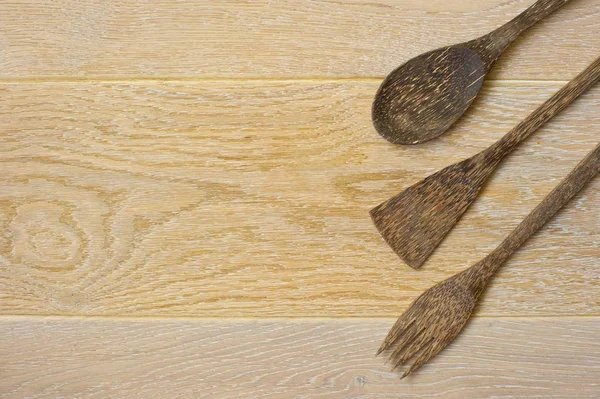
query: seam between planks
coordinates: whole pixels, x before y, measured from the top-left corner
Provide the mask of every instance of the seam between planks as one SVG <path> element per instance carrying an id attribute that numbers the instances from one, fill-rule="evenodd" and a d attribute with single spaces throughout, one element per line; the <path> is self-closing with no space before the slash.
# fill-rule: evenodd
<path id="1" fill-rule="evenodd" d="M 342 77 L 338 78 L 320 77 L 304 77 L 252 78 L 228 78 L 216 77 L 212 78 L 208 77 L 200 78 L 172 77 L 164 77 L 108 78 L 98 77 L 80 78 L 74 77 L 56 78 L 0 78 L 0 84 L 33 84 L 56 83 L 125 83 L 148 82 L 213 82 L 317 82 L 381 82 L 385 77 Z M 569 80 L 519 79 L 486 79 L 484 84 L 492 82 L 497 83 L 520 84 L 545 84 L 549 85 L 566 84 Z"/>
<path id="2" fill-rule="evenodd" d="M 273 321 L 307 322 L 324 321 L 334 321 L 338 322 L 363 320 L 366 321 L 371 320 L 375 321 L 388 320 L 392 322 L 396 320 L 396 316 L 369 317 L 359 316 L 305 316 L 293 317 L 295 316 L 243 317 L 228 316 L 220 317 L 213 317 L 169 316 L 138 316 L 116 315 L 55 315 L 2 314 L 0 317 L 0 322 L 5 321 L 19 319 L 60 320 L 112 320 L 135 321 L 164 321 L 169 320 L 173 321 L 204 322 L 215 322 L 235 320 L 240 322 Z M 473 319 L 508 319 L 512 320 L 525 319 L 529 320 L 536 319 L 589 319 L 600 318 L 600 314 L 592 314 L 590 315 L 522 315 L 508 316 L 504 315 L 480 316 L 474 315 Z"/>

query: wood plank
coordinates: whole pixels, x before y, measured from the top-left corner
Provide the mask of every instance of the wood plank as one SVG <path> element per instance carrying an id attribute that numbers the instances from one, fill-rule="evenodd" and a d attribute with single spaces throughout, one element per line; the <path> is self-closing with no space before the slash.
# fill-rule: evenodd
<path id="1" fill-rule="evenodd" d="M 476 318 L 457 340 L 416 374 L 402 381 L 374 353 L 394 319 L 288 320 L 234 321 L 172 320 L 156 320 L 4 318 L 0 318 L 0 398 L 40 398 L 75 397 L 252 399 L 317 398 L 458 398 L 597 398 L 600 394 L 600 318 Z"/>
<path id="2" fill-rule="evenodd" d="M 39 314 L 207 316 L 395 316 L 426 288 L 466 267 L 488 253 L 598 141 L 600 125 L 600 87 L 590 91 L 519 149 L 500 169 L 478 200 L 426 265 L 418 272 L 403 265 L 378 235 L 367 214 L 370 208 L 414 182 L 448 164 L 471 155 L 492 143 L 558 88 L 558 84 L 538 86 L 497 82 L 487 86 L 475 109 L 443 138 L 417 147 L 393 146 L 378 137 L 370 123 L 369 105 L 377 84 L 373 82 L 190 82 L 2 84 L 0 92 L 0 314 Z M 595 181 L 508 263 L 489 289 L 481 315 L 597 315 L 600 304 L 598 273 L 600 212 L 600 178 Z"/>
<path id="3" fill-rule="evenodd" d="M 76 77 L 87 78 L 174 77 L 181 78 L 304 77 L 382 77 L 409 58 L 434 48 L 475 38 L 503 24 L 532 4 L 535 0 L 437 0 L 433 1 L 397 0 L 309 1 L 174 1 L 118 0 L 88 1 L 58 0 L 50 1 L 15 0 L 0 2 L 0 79 Z M 567 80 L 596 58 L 600 46 L 600 3 L 595 0 L 578 0 L 572 2 L 525 34 L 501 60 L 494 76 L 501 79 Z"/>

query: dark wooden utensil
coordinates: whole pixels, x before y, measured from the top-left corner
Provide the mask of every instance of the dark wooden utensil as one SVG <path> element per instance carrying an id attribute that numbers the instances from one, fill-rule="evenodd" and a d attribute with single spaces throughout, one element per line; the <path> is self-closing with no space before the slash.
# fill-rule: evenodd
<path id="1" fill-rule="evenodd" d="M 395 368 L 400 367 L 420 351 L 420 355 L 404 373 L 402 378 L 413 372 L 453 341 L 467 323 L 478 299 L 489 281 L 502 264 L 531 236 L 538 230 L 600 171 L 600 145 L 599 143 L 556 188 L 523 220 L 495 250 L 476 264 L 430 288 L 417 298 L 396 322 L 382 344 L 377 354 L 395 347 L 389 357 Z"/>
<path id="2" fill-rule="evenodd" d="M 481 187 L 504 157 L 533 132 L 557 114 L 581 94 L 600 79 L 600 57 L 587 68 L 533 112 L 501 139 L 485 150 L 461 162 L 449 166 L 419 182 L 371 210 L 370 214 L 375 225 L 385 240 L 403 261 L 415 269 L 421 266 L 475 199 Z"/>
<path id="3" fill-rule="evenodd" d="M 372 109 L 373 124 L 380 135 L 390 142 L 400 144 L 415 144 L 430 140 L 444 133 L 467 109 L 479 91 L 486 75 L 496 60 L 513 41 L 524 31 L 565 4 L 569 0 L 539 0 L 514 19 L 490 33 L 471 41 L 441 48 L 413 58 L 389 74 L 381 85 L 375 97 Z"/>

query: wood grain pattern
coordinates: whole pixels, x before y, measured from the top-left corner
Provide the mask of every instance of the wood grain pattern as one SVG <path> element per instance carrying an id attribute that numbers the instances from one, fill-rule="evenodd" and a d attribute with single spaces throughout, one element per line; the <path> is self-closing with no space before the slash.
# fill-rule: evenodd
<path id="1" fill-rule="evenodd" d="M 255 82 L 109 83 L 60 83 L 4 84 L 0 86 L 0 214 L 0 313 L 7 314 L 152 315 L 225 316 L 397 316 L 422 290 L 464 268 L 490 251 L 554 186 L 598 140 L 600 114 L 588 111 L 600 107 L 600 90 L 594 88 L 522 146 L 505 162 L 477 201 L 420 272 L 405 267 L 379 237 L 366 214 L 373 205 L 450 162 L 467 157 L 494 142 L 561 85 L 503 84 L 484 85 L 483 100 L 444 138 L 412 149 L 399 148 L 381 140 L 370 124 L 369 107 L 376 82 Z M 510 261 L 489 289 L 481 315 L 597 315 L 600 297 L 597 276 L 600 189 L 597 181 Z"/>
<path id="2" fill-rule="evenodd" d="M 532 4 L 534 0 L 439 0 L 429 1 L 407 0 L 297 1 L 177 1 L 61 0 L 51 1 L 15 0 L 0 2 L 0 77 L 10 79 L 23 78 L 90 77 L 101 78 L 176 77 L 180 78 L 207 77 L 235 78 L 246 77 L 382 77 L 414 56 L 439 47 L 476 38 L 505 23 Z M 576 0 L 534 27 L 509 49 L 491 76 L 503 79 L 568 80 L 594 59 L 600 46 L 600 3 L 595 0 Z"/>
<path id="3" fill-rule="evenodd" d="M 388 351 L 389 359 L 396 369 L 415 359 L 404 371 L 402 378 L 414 372 L 447 346 L 462 332 L 483 292 L 499 269 L 526 241 L 542 227 L 590 181 L 600 172 L 600 142 L 523 220 L 493 251 L 474 265 L 428 289 L 418 297 L 398 319 L 384 340 L 377 354 Z"/>
<path id="4" fill-rule="evenodd" d="M 372 355 L 393 319 L 335 320 L 272 320 L 254 321 L 152 320 L 5 318 L 0 325 L 0 374 L 0 398 L 7 399 L 28 397 L 32 399 L 65 397 L 174 398 L 246 399 L 323 398 L 355 399 L 424 398 L 438 397 L 451 399 L 488 398 L 597 398 L 600 393 L 597 376 L 600 372 L 600 319 L 590 318 L 495 319 L 475 318 L 460 338 L 416 375 L 402 380 L 377 358 Z"/>
<path id="5" fill-rule="evenodd" d="M 485 256 L 556 184 L 598 140 L 600 90 L 593 89 L 514 152 L 484 188 L 482 195 L 419 272 L 404 266 L 380 238 L 367 216 L 370 208 L 431 173 L 488 147 L 556 90 L 597 57 L 600 46 L 600 4 L 595 0 L 574 0 L 530 30 L 507 50 L 470 112 L 441 139 L 410 150 L 389 145 L 372 128 L 369 110 L 379 82 L 396 66 L 425 51 L 480 36 L 520 13 L 535 0 L 372 0 L 327 1 L 13 0 L 0 3 L 0 398 L 305 398 L 381 399 L 394 398 L 597 398 L 600 390 L 598 257 L 600 244 L 600 183 L 596 181 L 507 264 L 488 291 L 478 315 L 558 315 L 551 318 L 474 318 L 458 341 L 413 378 L 399 379 L 373 354 L 393 321 L 420 292 Z M 265 320 L 235 319 L 240 316 L 279 317 Z M 394 319 L 334 318 L 388 316 Z M 302 319 L 298 316 L 324 316 L 330 319 Z"/>

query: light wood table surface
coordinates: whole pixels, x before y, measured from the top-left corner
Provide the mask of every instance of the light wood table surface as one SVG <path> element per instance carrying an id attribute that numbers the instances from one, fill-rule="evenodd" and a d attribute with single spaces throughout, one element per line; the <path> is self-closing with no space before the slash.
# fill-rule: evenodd
<path id="1" fill-rule="evenodd" d="M 491 285 L 467 328 L 457 341 L 415 375 L 402 381 L 374 352 L 398 315 L 425 289 L 482 258 L 591 150 L 600 139 L 600 86 L 594 88 L 530 138 L 507 159 L 453 231 L 419 272 L 404 265 L 380 238 L 368 215 L 369 209 L 427 175 L 489 146 L 600 54 L 600 1 L 574 0 L 523 35 L 496 65 L 472 109 L 443 138 L 415 147 L 393 146 L 379 137 L 370 123 L 370 103 L 382 78 L 401 63 L 425 51 L 485 34 L 524 10 L 533 0 L 161 1 L 133 0 L 13 0 L 0 2 L 0 398 L 238 398 L 242 399 L 527 398 L 600 398 L 600 179 L 596 179 L 508 262 Z"/>

